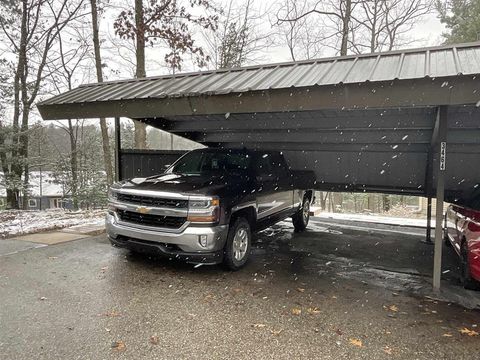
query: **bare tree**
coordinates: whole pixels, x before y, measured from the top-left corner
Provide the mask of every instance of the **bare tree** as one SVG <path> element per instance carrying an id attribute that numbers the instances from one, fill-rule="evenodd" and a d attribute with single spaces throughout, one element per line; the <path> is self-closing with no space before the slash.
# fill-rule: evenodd
<path id="1" fill-rule="evenodd" d="M 96 73 L 98 82 L 103 82 L 103 69 L 101 54 L 99 35 L 98 20 L 98 13 L 97 0 L 90 0 L 91 7 L 92 25 L 93 45 L 94 49 L 95 65 Z M 107 124 L 105 118 L 100 118 L 100 125 L 102 136 L 102 144 L 104 163 L 107 179 L 107 184 L 111 185 L 114 179 L 113 172 L 111 155 L 110 148 L 110 144 Z"/>
<path id="2" fill-rule="evenodd" d="M 307 16 L 301 16 L 308 11 L 310 4 L 306 1 L 286 1 L 281 9 L 288 17 L 289 21 L 278 21 L 278 13 L 275 20 L 277 23 L 278 33 L 283 43 L 282 45 L 286 45 L 289 51 L 290 56 L 293 61 L 310 59 L 318 57 L 322 54 L 323 48 L 328 40 L 329 35 L 326 34 L 326 28 L 323 24 L 319 24 Z"/>
<path id="3" fill-rule="evenodd" d="M 85 35 L 80 32 L 81 24 L 77 22 L 75 25 L 69 26 L 74 33 L 66 32 L 67 28 L 58 34 L 57 46 L 52 50 L 57 56 L 58 62 L 47 64 L 48 72 L 52 80 L 52 84 L 58 93 L 68 90 L 72 90 L 74 86 L 74 77 L 78 69 L 83 70 L 81 66 L 85 61 L 90 50 L 89 43 Z M 68 119 L 66 127 L 59 122 L 59 126 L 68 134 L 70 144 L 69 165 L 69 172 L 71 175 L 66 182 L 72 197 L 73 208 L 78 210 L 79 204 L 78 198 L 79 180 L 78 155 L 78 142 L 79 120 Z M 62 38 L 65 31 L 65 37 L 69 37 L 70 41 L 66 43 Z"/>
<path id="4" fill-rule="evenodd" d="M 355 33 L 361 34 L 351 39 L 350 44 L 353 51 L 357 53 L 384 51 L 408 45 L 412 41 L 405 36 L 407 35 L 423 16 L 433 11 L 433 4 L 431 0 L 365 0 L 360 2 L 356 12 L 351 16 L 354 20 L 356 28 Z"/>
<path id="5" fill-rule="evenodd" d="M 322 25 L 325 30 L 325 35 L 324 40 L 328 39 L 333 40 L 333 44 L 325 42 L 322 46 L 331 47 L 338 51 L 341 56 L 347 55 L 352 16 L 355 4 L 352 0 L 329 0 L 325 1 L 293 0 L 286 0 L 277 12 L 276 21 L 277 25 L 285 23 L 296 23 L 308 17 L 319 16 Z M 302 11 L 297 11 L 302 8 Z"/>
<path id="6" fill-rule="evenodd" d="M 271 32 L 260 29 L 262 23 L 266 18 L 266 14 L 260 6 L 260 2 L 253 0 L 246 0 L 242 2 L 229 0 L 226 9 L 219 17 L 217 30 L 206 29 L 203 33 L 204 40 L 207 45 L 206 51 L 215 68 L 226 68 L 239 67 L 249 62 L 253 62 L 258 61 L 261 57 L 260 53 L 268 47 L 272 45 Z"/>
<path id="7" fill-rule="evenodd" d="M 28 132 L 30 112 L 39 93 L 45 75 L 44 71 L 47 65 L 51 60 L 50 52 L 56 41 L 61 30 L 73 19 L 83 15 L 80 11 L 84 0 L 71 1 L 65 0 L 22 0 L 18 2 L 2 2 L 0 6 L 0 22 L 1 34 L 9 45 L 15 57 L 14 67 L 13 92 L 12 146 L 10 156 L 10 164 L 2 164 L 7 182 L 7 208 L 19 208 L 20 182 L 23 174 L 23 205 L 26 209 L 28 201 L 28 151 Z"/>
<path id="8" fill-rule="evenodd" d="M 114 22 L 115 33 L 121 38 L 134 40 L 136 44 L 136 78 L 146 77 L 145 50 L 147 44 L 152 45 L 158 42 L 164 44 L 169 50 L 163 58 L 173 71 L 181 69 L 183 56 L 189 54 L 193 56 L 200 67 L 205 66 L 208 58 L 202 47 L 197 45 L 193 37 L 192 26 L 208 29 L 216 30 L 218 18 L 217 10 L 209 0 L 188 0 L 188 6 L 181 5 L 177 0 L 150 0 L 146 1 L 140 0 L 135 0 L 134 8 L 122 11 Z M 144 123 L 135 122 L 135 146 L 140 149 L 146 147 L 146 127 Z"/>

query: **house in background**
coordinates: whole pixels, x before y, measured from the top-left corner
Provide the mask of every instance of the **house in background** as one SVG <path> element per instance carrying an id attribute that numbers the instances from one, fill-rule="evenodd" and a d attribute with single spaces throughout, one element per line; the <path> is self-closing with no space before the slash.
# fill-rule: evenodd
<path id="1" fill-rule="evenodd" d="M 42 210 L 56 208 L 72 209 L 72 204 L 71 197 L 62 184 L 56 183 L 52 173 L 48 171 L 32 171 L 30 174 L 29 184 L 30 195 L 27 208 L 29 210 Z M 6 190 L 2 172 L 0 172 L 0 209 L 5 209 L 6 205 Z M 22 197 L 20 197 L 20 202 L 22 202 Z"/>

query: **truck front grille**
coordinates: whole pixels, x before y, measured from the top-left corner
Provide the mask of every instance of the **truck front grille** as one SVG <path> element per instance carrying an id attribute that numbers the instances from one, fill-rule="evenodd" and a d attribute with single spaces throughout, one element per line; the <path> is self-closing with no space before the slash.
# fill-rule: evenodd
<path id="1" fill-rule="evenodd" d="M 162 198 L 160 198 L 129 194 L 117 193 L 117 201 L 141 205 L 154 207 L 175 208 L 188 208 L 188 200 Z"/>
<path id="2" fill-rule="evenodd" d="M 140 225 L 156 227 L 165 228 L 177 229 L 181 227 L 186 221 L 186 217 L 179 217 L 159 215 L 147 214 L 142 214 L 125 210 L 118 210 L 118 215 L 121 221 L 123 221 Z"/>

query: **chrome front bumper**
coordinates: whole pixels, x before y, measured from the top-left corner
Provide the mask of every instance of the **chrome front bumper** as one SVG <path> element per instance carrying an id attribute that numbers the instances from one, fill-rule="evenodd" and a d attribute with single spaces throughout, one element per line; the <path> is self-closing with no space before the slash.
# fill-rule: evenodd
<path id="1" fill-rule="evenodd" d="M 178 232 L 173 232 L 169 229 L 164 229 L 120 222 L 115 215 L 108 213 L 106 216 L 106 231 L 111 240 L 115 240 L 118 238 L 124 238 L 134 240 L 141 240 L 161 244 L 170 244 L 175 245 L 185 253 L 207 253 L 216 252 L 222 250 L 226 241 L 228 230 L 228 225 L 224 225 L 208 227 L 203 227 L 195 226 L 188 222 L 181 227 Z M 206 247 L 200 244 L 200 236 L 206 236 Z"/>

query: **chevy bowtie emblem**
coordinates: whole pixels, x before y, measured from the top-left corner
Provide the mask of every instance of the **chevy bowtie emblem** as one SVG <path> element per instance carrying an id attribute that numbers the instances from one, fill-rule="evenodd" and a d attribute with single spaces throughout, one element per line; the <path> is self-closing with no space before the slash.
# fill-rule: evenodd
<path id="1" fill-rule="evenodd" d="M 151 209 L 146 207 L 137 207 L 136 211 L 139 213 L 144 214 L 145 214 L 149 213 Z"/>

